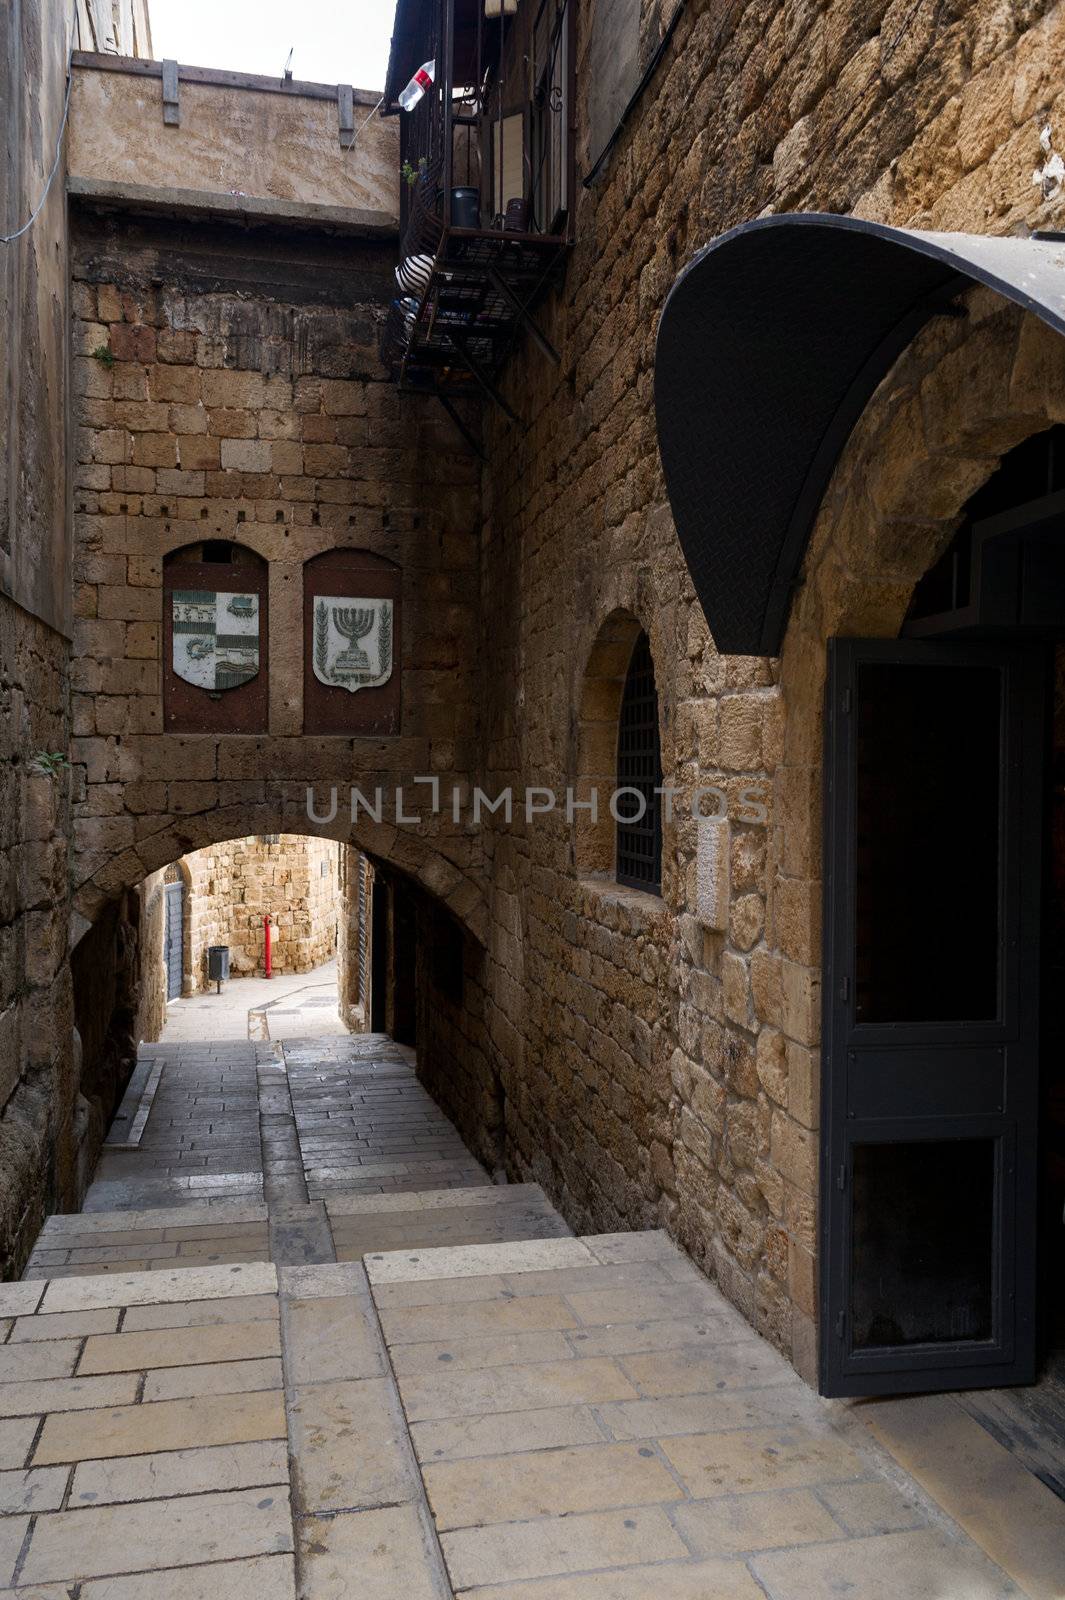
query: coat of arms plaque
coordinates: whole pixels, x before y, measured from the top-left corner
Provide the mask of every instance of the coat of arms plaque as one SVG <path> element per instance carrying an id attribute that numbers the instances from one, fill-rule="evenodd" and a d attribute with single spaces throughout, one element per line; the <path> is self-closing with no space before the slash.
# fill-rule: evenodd
<path id="1" fill-rule="evenodd" d="M 230 689 L 248 682 L 259 673 L 259 598 L 257 594 L 203 590 L 176 590 L 172 592 L 172 659 L 174 673 L 186 682 L 211 691 Z"/>
<path id="2" fill-rule="evenodd" d="M 315 595 L 313 599 L 314 636 L 313 643 L 313 670 L 319 681 L 330 687 L 340 687 L 350 692 L 385 684 L 392 675 L 393 601 L 385 598 L 359 598 Z"/>

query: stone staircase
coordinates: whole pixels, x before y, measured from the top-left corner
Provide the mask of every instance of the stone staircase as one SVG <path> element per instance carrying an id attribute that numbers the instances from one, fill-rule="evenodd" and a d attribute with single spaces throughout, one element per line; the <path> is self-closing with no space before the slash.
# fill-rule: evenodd
<path id="1" fill-rule="evenodd" d="M 362 1261 L 370 1253 L 501 1243 L 569 1236 L 570 1231 L 537 1184 L 522 1184 L 391 1194 L 337 1194 L 325 1200 L 285 1204 L 281 1220 L 294 1232 L 296 1223 L 324 1224 L 328 1245 L 315 1263 L 308 1263 L 305 1250 L 280 1252 L 295 1259 L 279 1260 L 272 1248 L 271 1212 L 267 1204 L 239 1201 L 193 1202 L 170 1208 L 53 1215 L 46 1221 L 24 1274 L 25 1280 L 194 1268 L 251 1262 L 299 1265 Z"/>
<path id="2" fill-rule="evenodd" d="M 81 1214 L 49 1217 L 21 1282 L 0 1286 L 0 1594 L 42 1600 L 398 1600 L 825 1600 L 844 1591 L 877 1600 L 948 1594 L 971 1600 L 1016 1600 L 1026 1594 L 886 1460 L 849 1410 L 827 1407 L 661 1232 L 575 1238 L 536 1184 L 493 1185 L 416 1080 L 409 1054 L 382 1038 L 150 1048 Z M 1030 1565 L 1039 1552 L 1065 1548 L 1053 1526 L 1025 1540 Z"/>

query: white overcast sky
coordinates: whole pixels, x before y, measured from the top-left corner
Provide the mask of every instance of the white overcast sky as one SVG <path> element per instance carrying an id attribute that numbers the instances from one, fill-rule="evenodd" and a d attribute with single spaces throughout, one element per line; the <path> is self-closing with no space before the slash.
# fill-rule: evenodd
<path id="1" fill-rule="evenodd" d="M 294 48 L 292 70 L 294 78 L 327 83 L 349 83 L 358 88 L 382 89 L 395 10 L 394 0 L 294 0 L 150 0 L 149 9 L 154 58 L 170 58 L 186 65 L 229 69 L 281 78 L 289 50 Z"/>

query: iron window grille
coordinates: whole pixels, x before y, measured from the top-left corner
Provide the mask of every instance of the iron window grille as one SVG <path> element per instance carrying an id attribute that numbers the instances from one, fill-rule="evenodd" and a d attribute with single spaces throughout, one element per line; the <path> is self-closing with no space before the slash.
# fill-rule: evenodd
<path id="1" fill-rule="evenodd" d="M 620 710 L 617 755 L 617 787 L 620 792 L 614 809 L 620 818 L 616 830 L 616 879 L 620 884 L 658 893 L 661 883 L 661 832 L 660 795 L 656 792 L 662 782 L 657 695 L 653 663 L 648 638 L 642 631 L 634 647 L 627 673 Z"/>

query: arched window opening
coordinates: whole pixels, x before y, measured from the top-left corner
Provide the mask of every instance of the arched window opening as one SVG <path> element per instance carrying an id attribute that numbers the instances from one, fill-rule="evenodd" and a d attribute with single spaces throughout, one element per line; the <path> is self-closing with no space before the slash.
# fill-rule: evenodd
<path id="1" fill-rule="evenodd" d="M 618 883 L 656 893 L 661 887 L 661 794 L 662 775 L 657 696 L 653 661 L 647 636 L 642 630 L 636 641 L 628 667 L 619 715 L 617 753 L 617 787 L 616 876 Z"/>
<path id="2" fill-rule="evenodd" d="M 967 502 L 958 528 L 946 551 L 917 584 L 902 631 L 908 636 L 937 637 L 1003 627 L 1035 627 L 1059 621 L 1065 574 L 1058 531 L 1065 502 L 1065 425 L 1059 424 L 1029 437 L 1006 454 L 995 472 Z"/>

